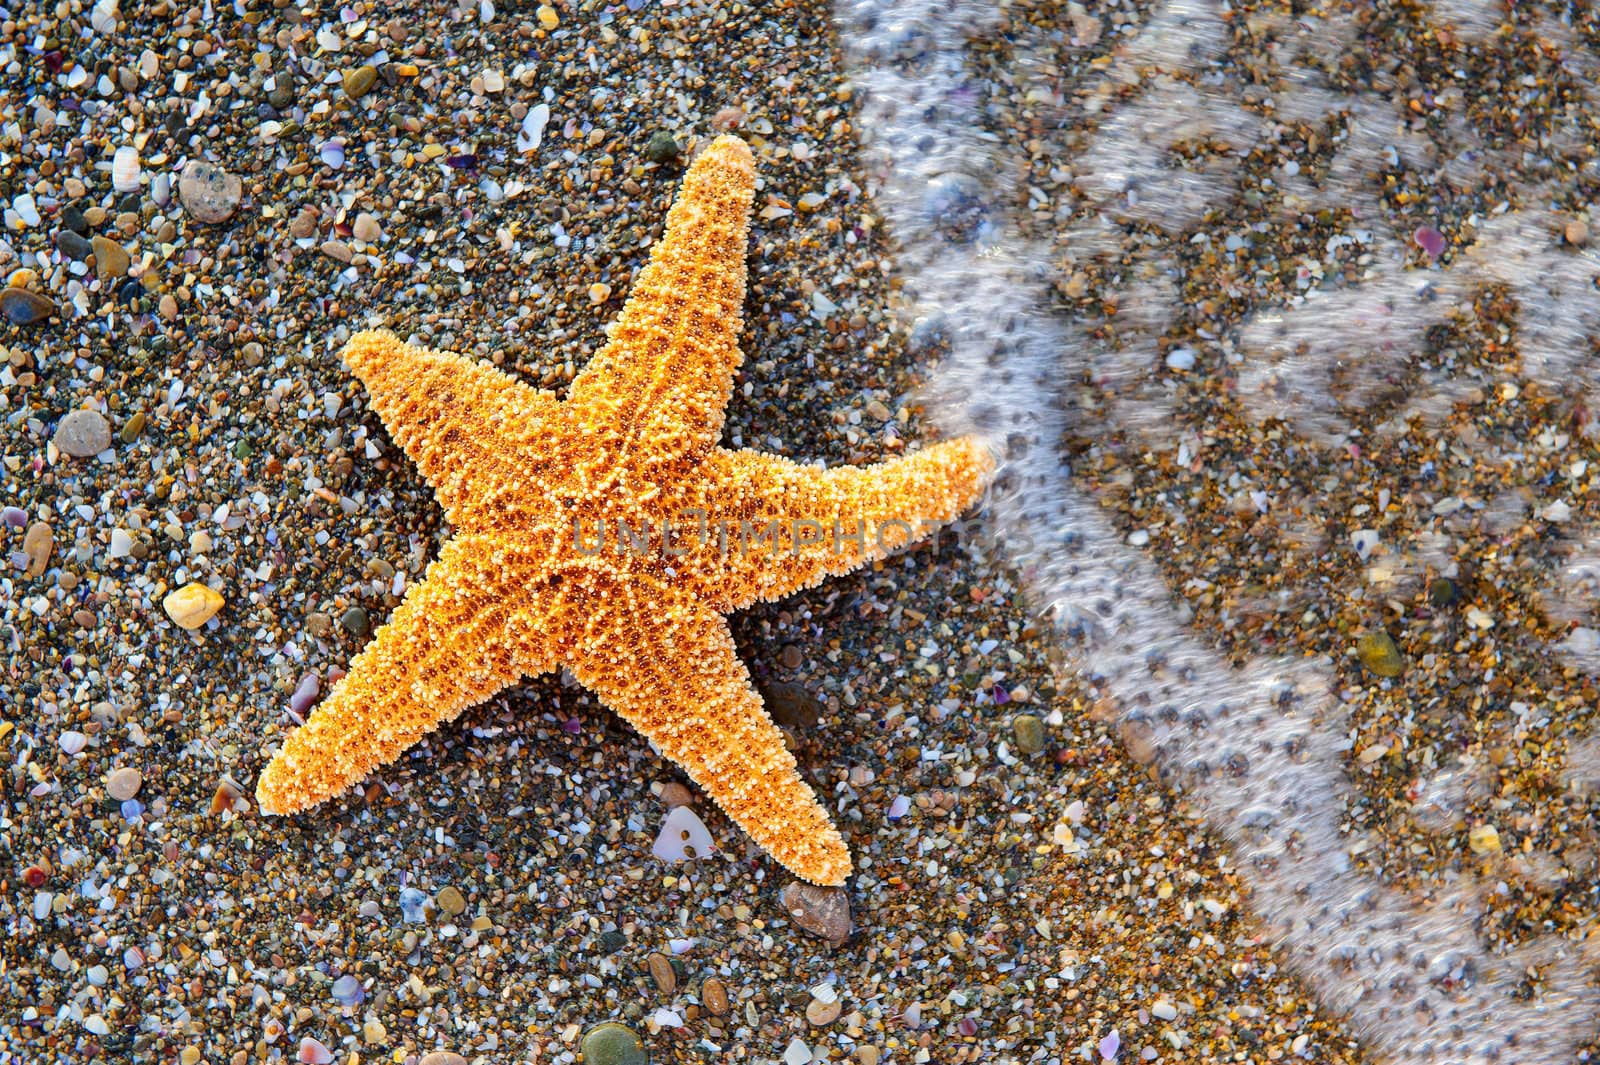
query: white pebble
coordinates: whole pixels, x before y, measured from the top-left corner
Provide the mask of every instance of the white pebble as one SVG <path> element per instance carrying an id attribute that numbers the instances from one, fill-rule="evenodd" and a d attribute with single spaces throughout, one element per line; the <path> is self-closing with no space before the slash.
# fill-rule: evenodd
<path id="1" fill-rule="evenodd" d="M 1175 1019 L 1177 1015 L 1177 1009 L 1172 1003 L 1165 1001 L 1158 1001 L 1151 1008 L 1151 1012 L 1160 1019 L 1169 1021 Z"/>
<path id="2" fill-rule="evenodd" d="M 132 551 L 133 541 L 130 535 L 122 528 L 112 530 L 109 554 L 112 559 L 127 557 Z"/>
<path id="3" fill-rule="evenodd" d="M 24 224 L 30 227 L 39 225 L 41 218 L 32 195 L 24 193 L 15 197 L 12 202 L 13 209 Z"/>
<path id="4" fill-rule="evenodd" d="M 84 1028 L 96 1036 L 107 1036 L 110 1031 L 108 1024 L 99 1013 L 88 1016 L 84 1021 Z"/>
<path id="5" fill-rule="evenodd" d="M 91 12 L 90 19 L 91 27 L 95 33 L 101 36 L 109 36 L 114 33 L 117 27 L 118 0 L 98 0 Z"/>
<path id="6" fill-rule="evenodd" d="M 785 1049 L 783 1060 L 785 1065 L 809 1065 L 812 1059 L 811 1049 L 799 1038 L 795 1036 Z"/>
<path id="7" fill-rule="evenodd" d="M 32 910 L 33 915 L 36 920 L 43 920 L 50 916 L 52 905 L 52 895 L 48 892 L 41 892 L 36 894 L 33 901 Z"/>
<path id="8" fill-rule="evenodd" d="M 74 756 L 82 752 L 87 743 L 87 737 L 79 731 L 71 730 L 62 733 L 59 739 L 59 744 L 62 750 L 69 756 Z"/>
<path id="9" fill-rule="evenodd" d="M 517 136 L 517 146 L 519 153 L 528 153 L 537 149 L 541 144 L 543 131 L 550 118 L 550 109 L 547 104 L 541 103 L 532 108 L 524 119 Z"/>
<path id="10" fill-rule="evenodd" d="M 1185 347 L 1180 347 L 1169 353 L 1166 359 L 1166 365 L 1172 370 L 1187 371 L 1193 369 L 1196 361 L 1195 351 L 1191 348 Z"/>

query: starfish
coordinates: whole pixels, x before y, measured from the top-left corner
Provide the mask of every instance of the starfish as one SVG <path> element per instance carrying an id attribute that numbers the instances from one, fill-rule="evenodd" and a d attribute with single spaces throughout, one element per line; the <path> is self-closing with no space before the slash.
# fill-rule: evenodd
<path id="1" fill-rule="evenodd" d="M 453 536 L 343 677 L 261 773 L 255 794 L 261 811 L 288 815 L 321 802 L 367 777 L 448 720 L 528 676 L 564 668 L 678 764 L 757 843 L 792 872 L 819 885 L 840 885 L 852 868 L 846 844 L 805 781 L 738 657 L 724 614 L 781 597 L 905 547 L 918 532 L 955 517 L 977 498 L 994 464 L 988 449 L 973 437 L 948 441 L 876 466 L 824 469 L 757 452 L 718 446 L 737 367 L 754 163 L 744 142 L 724 135 L 697 158 L 608 341 L 574 381 L 565 401 L 476 360 L 407 344 L 388 333 L 368 330 L 352 337 L 342 353 L 394 440 L 415 463 L 443 506 Z"/>

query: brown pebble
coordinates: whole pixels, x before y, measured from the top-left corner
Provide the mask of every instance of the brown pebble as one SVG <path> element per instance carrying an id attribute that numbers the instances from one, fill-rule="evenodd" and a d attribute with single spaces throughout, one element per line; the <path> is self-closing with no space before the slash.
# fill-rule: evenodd
<path id="1" fill-rule="evenodd" d="M 796 644 L 786 644 L 780 651 L 780 662 L 784 668 L 792 670 L 800 667 L 804 659 L 803 652 Z"/>
<path id="2" fill-rule="evenodd" d="M 126 276 L 131 264 L 131 256 L 121 244 L 102 235 L 97 234 L 91 239 L 96 261 L 96 274 L 101 281 L 114 281 Z"/>
<path id="3" fill-rule="evenodd" d="M 842 1009 L 841 1004 L 837 999 L 831 1002 L 825 1002 L 814 998 L 808 1005 L 805 1012 L 808 1022 L 814 1026 L 821 1027 L 830 1024 L 837 1019 Z"/>
<path id="4" fill-rule="evenodd" d="M 447 886 L 437 893 L 435 900 L 441 910 L 452 917 L 460 915 L 466 909 L 466 901 L 462 893 L 453 886 Z"/>
<path id="5" fill-rule="evenodd" d="M 851 934 L 852 928 L 848 895 L 843 889 L 794 881 L 787 885 L 780 894 L 780 903 L 791 920 L 804 931 L 824 939 L 836 946 L 843 943 Z"/>
<path id="6" fill-rule="evenodd" d="M 72 457 L 85 458 L 94 456 L 108 449 L 111 445 L 110 427 L 103 415 L 96 411 L 84 409 L 70 411 L 62 418 L 52 438 L 55 445 L 60 451 Z"/>
<path id="7" fill-rule="evenodd" d="M 679 782 L 669 782 L 662 787 L 659 798 L 663 805 L 670 810 L 678 807 L 691 805 L 693 801 L 693 794 L 689 788 Z"/>
<path id="8" fill-rule="evenodd" d="M 1123 724 L 1119 729 L 1119 734 L 1130 756 L 1136 762 L 1142 765 L 1148 765 L 1156 759 L 1156 749 L 1153 740 L 1153 734 L 1148 726 L 1141 722 L 1134 721 Z"/>
<path id="9" fill-rule="evenodd" d="M 855 1056 L 859 1065 L 878 1065 L 880 1058 L 880 1051 L 875 1046 L 862 1046 L 857 1048 Z"/>
<path id="10" fill-rule="evenodd" d="M 1566 224 L 1564 234 L 1566 242 L 1574 246 L 1584 246 L 1588 240 L 1589 232 L 1587 224 L 1582 219 L 1573 219 Z"/>
<path id="11" fill-rule="evenodd" d="M 131 800 L 138 794 L 142 786 L 142 774 L 137 768 L 124 766 L 115 769 L 106 777 L 106 791 L 111 798 L 120 801 Z"/>
<path id="12" fill-rule="evenodd" d="M 215 815 L 234 809 L 234 803 L 242 796 L 242 790 L 236 783 L 229 778 L 224 777 L 214 793 L 209 809 L 210 814 Z"/>
<path id="13" fill-rule="evenodd" d="M 377 69 L 370 65 L 364 65 L 345 72 L 342 79 L 342 86 L 346 95 L 352 98 L 358 98 L 366 94 L 373 86 L 377 77 Z"/>
<path id="14" fill-rule="evenodd" d="M 350 263 L 353 258 L 353 253 L 348 244 L 341 240 L 327 240 L 320 245 L 320 249 L 323 254 L 342 263 Z"/>
<path id="15" fill-rule="evenodd" d="M 41 576 L 46 569 L 53 550 L 53 531 L 51 525 L 42 521 L 36 521 L 30 525 L 24 537 L 23 551 L 29 562 L 25 575 L 31 577 Z"/>
<path id="16" fill-rule="evenodd" d="M 730 1002 L 726 988 L 721 980 L 713 977 L 705 980 L 702 985 L 701 996 L 704 1005 L 712 1014 L 721 1015 L 727 1013 L 730 1007 Z"/>
<path id="17" fill-rule="evenodd" d="M 669 959 L 663 954 L 657 952 L 651 954 L 647 960 L 648 969 L 652 978 L 662 993 L 670 995 L 676 989 L 677 977 Z"/>

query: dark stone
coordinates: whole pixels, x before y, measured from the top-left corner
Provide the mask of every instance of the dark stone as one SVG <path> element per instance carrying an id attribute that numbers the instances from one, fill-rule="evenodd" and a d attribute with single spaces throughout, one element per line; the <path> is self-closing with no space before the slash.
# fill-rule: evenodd
<path id="1" fill-rule="evenodd" d="M 91 241 L 71 229 L 62 229 L 55 234 L 55 244 L 62 252 L 72 259 L 81 262 L 86 261 L 93 249 Z"/>
<path id="2" fill-rule="evenodd" d="M 340 622 L 349 632 L 358 637 L 366 635 L 370 630 L 370 621 L 367 611 L 359 606 L 354 606 L 345 611 L 340 618 Z"/>
<path id="3" fill-rule="evenodd" d="M 83 214 L 76 206 L 68 205 L 61 210 L 60 220 L 63 227 L 78 235 L 86 237 L 89 233 L 89 227 Z"/>
<path id="4" fill-rule="evenodd" d="M 821 703 L 801 685 L 788 682 L 777 682 L 759 688 L 769 713 L 777 724 L 794 729 L 808 729 L 815 726 L 820 718 L 822 709 Z"/>
<path id="5" fill-rule="evenodd" d="M 666 163 L 678 158 L 681 149 L 672 134 L 663 130 L 655 133 L 651 136 L 644 149 L 643 154 L 647 161 L 657 163 Z"/>

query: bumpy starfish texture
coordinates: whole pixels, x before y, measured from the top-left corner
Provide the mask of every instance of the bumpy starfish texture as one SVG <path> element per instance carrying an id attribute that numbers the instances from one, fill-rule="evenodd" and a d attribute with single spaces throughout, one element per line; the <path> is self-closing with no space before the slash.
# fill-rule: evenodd
<path id="1" fill-rule="evenodd" d="M 850 854 L 753 689 L 722 614 L 781 597 L 901 548 L 932 523 L 951 520 L 975 500 L 993 464 L 987 449 L 969 437 L 875 466 L 826 470 L 759 453 L 717 446 L 736 368 L 754 168 L 749 149 L 738 138 L 720 137 L 696 160 L 625 309 L 564 402 L 464 356 L 410 346 L 384 332 L 363 332 L 349 340 L 343 359 L 366 386 L 373 409 L 436 492 L 455 534 L 330 694 L 262 772 L 255 794 L 263 812 L 290 814 L 326 800 L 394 759 L 431 730 L 526 676 L 564 667 L 675 762 L 773 857 L 807 881 L 839 885 L 850 872 Z"/>

